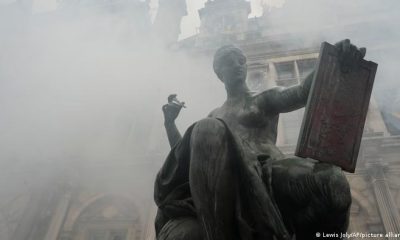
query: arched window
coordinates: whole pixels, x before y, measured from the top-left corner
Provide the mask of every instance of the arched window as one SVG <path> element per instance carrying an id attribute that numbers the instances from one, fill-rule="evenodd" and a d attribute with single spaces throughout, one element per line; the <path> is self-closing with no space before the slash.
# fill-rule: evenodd
<path id="1" fill-rule="evenodd" d="M 122 197 L 110 196 L 101 198 L 89 205 L 79 216 L 74 225 L 74 235 L 73 240 L 135 240 L 140 238 L 140 229 L 141 231 L 139 214 L 130 200 Z"/>

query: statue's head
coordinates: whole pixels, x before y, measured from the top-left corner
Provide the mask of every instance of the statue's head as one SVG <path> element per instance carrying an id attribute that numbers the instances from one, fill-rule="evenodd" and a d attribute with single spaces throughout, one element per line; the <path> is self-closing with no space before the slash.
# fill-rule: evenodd
<path id="1" fill-rule="evenodd" d="M 214 71 L 217 75 L 220 80 L 224 82 L 225 85 L 234 85 L 245 81 L 247 74 L 247 67 L 246 58 L 242 51 L 237 47 L 233 45 L 227 45 L 220 48 L 215 52 L 213 64 Z"/>

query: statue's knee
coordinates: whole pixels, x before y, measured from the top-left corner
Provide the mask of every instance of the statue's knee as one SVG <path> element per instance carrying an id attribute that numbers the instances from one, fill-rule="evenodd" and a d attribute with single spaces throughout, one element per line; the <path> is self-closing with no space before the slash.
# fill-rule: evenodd
<path id="1" fill-rule="evenodd" d="M 192 134 L 191 141 L 192 144 L 198 144 L 196 143 L 204 144 L 206 143 L 213 144 L 217 142 L 221 142 L 222 138 L 225 138 L 226 134 L 226 128 L 225 126 L 220 120 L 211 118 L 208 118 L 198 121 L 194 127 Z"/>
<path id="2" fill-rule="evenodd" d="M 327 176 L 327 180 L 326 178 L 329 193 L 326 194 L 330 197 L 330 201 L 331 207 L 337 211 L 347 211 L 352 203 L 350 188 L 349 184 L 344 174 L 341 169 L 335 166 L 333 166 L 331 173 Z"/>

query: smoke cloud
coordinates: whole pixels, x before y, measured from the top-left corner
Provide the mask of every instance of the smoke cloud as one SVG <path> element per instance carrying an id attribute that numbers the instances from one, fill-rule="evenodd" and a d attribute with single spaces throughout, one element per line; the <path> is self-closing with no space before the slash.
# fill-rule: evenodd
<path id="1" fill-rule="evenodd" d="M 151 205 L 152 188 L 156 172 L 168 152 L 169 146 L 164 130 L 161 106 L 166 103 L 169 94 L 177 93 L 180 100 L 186 102 L 187 108 L 183 110 L 177 122 L 182 132 L 194 121 L 207 115 L 215 105 L 222 103 L 225 91 L 213 72 L 210 59 L 167 49 L 164 43 L 159 41 L 151 31 L 151 22 L 136 16 L 130 16 L 120 12 L 82 6 L 76 6 L 79 11 L 73 11 L 63 8 L 56 11 L 31 15 L 26 7 L 13 2 L 0 5 L 0 173 L 2 185 L 0 192 L 0 239 L 12 239 L 13 227 L 7 232 L 2 232 L 3 225 L 11 221 L 9 216 L 21 216 L 25 206 L 32 206 L 29 195 L 39 185 L 56 187 L 63 180 L 79 182 L 78 186 L 85 186 L 85 191 L 96 190 L 114 192 L 129 189 L 136 197 L 139 205 Z"/>

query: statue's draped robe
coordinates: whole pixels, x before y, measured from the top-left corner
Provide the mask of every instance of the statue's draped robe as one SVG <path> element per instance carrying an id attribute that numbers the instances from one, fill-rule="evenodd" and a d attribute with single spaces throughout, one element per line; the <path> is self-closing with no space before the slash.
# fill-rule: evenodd
<path id="1" fill-rule="evenodd" d="M 228 133 L 228 149 L 232 152 L 230 160 L 234 163 L 234 175 L 237 180 L 236 185 L 235 213 L 236 219 L 233 229 L 240 240 L 273 240 L 273 235 L 278 239 L 290 240 L 294 232 L 305 231 L 309 234 L 320 230 L 331 231 L 345 231 L 348 225 L 351 197 L 348 183 L 342 171 L 338 167 L 310 159 L 302 159 L 294 157 L 283 159 L 275 159 L 275 153 L 255 154 L 243 147 L 245 142 L 233 134 L 222 120 Z M 192 199 L 189 182 L 190 152 L 190 138 L 195 124 L 189 127 L 182 138 L 171 150 L 156 178 L 154 196 L 158 209 L 156 220 L 156 233 L 159 234 L 165 226 L 169 228 L 193 228 L 195 232 L 202 231 L 192 223 L 198 220 L 195 206 Z M 310 239 L 308 236 L 301 239 Z M 166 226 L 174 221 L 172 225 Z M 202 238 L 197 236 L 196 240 Z"/>
<path id="2" fill-rule="evenodd" d="M 281 235 L 282 240 L 289 237 L 281 216 L 272 194 L 271 187 L 270 168 L 267 163 L 269 159 L 261 158 L 257 161 L 257 156 L 253 156 L 249 153 L 243 150 L 239 144 L 240 140 L 234 136 L 222 120 L 228 132 L 229 150 L 234 152 L 230 155 L 235 157 L 229 160 L 234 162 L 235 175 L 239 178 L 237 182 L 239 185 L 236 189 L 236 222 L 240 239 L 252 240 L 255 235 L 264 239 L 271 236 L 271 232 Z M 190 138 L 194 124 L 186 131 L 181 141 L 172 148 L 162 168 L 156 177 L 154 197 L 159 209 L 158 215 L 156 221 L 156 230 L 157 234 L 169 219 L 176 219 L 182 217 L 192 217 L 196 218 L 196 211 L 191 196 L 189 182 L 190 148 Z"/>

